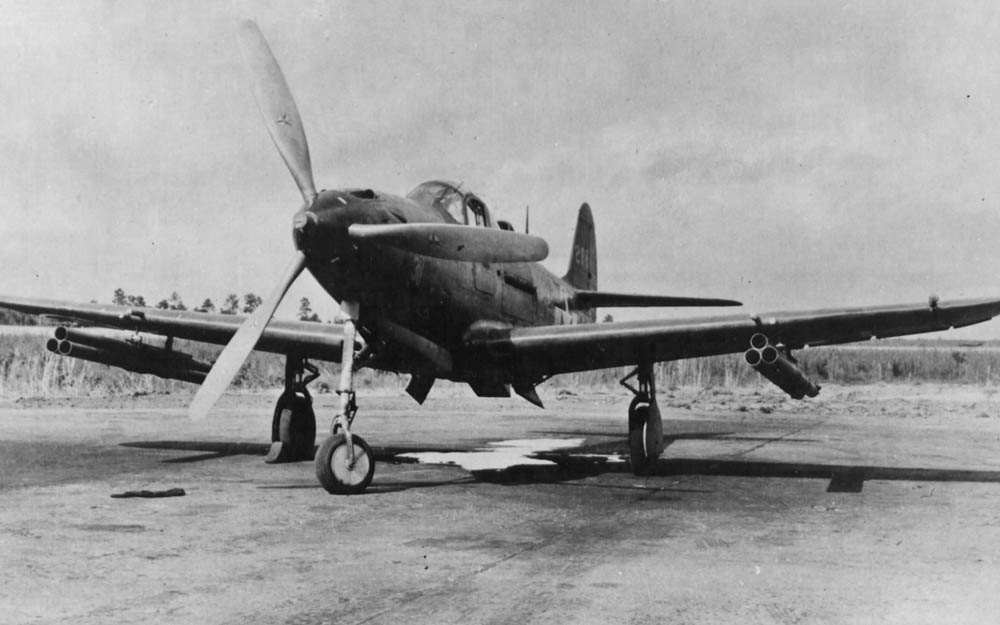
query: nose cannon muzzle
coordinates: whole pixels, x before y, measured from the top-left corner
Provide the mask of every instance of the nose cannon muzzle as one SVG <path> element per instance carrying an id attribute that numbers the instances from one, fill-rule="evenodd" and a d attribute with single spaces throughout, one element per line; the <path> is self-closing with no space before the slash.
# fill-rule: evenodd
<path id="1" fill-rule="evenodd" d="M 313 212 L 304 210 L 296 213 L 293 218 L 293 237 L 295 242 L 296 248 L 301 250 L 305 246 L 309 233 L 314 230 L 317 222 L 317 217 Z"/>

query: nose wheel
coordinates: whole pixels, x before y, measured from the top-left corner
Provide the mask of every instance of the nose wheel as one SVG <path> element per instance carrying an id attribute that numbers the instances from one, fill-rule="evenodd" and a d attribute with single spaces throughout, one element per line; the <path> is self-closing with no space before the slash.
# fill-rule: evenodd
<path id="1" fill-rule="evenodd" d="M 365 491 L 370 484 L 374 474 L 375 462 L 371 449 L 365 440 L 360 435 L 352 435 L 350 445 L 344 433 L 328 436 L 315 455 L 317 476 L 324 488 L 331 494 L 358 494 Z"/>
<path id="2" fill-rule="evenodd" d="M 331 426 L 331 433 L 321 445 L 315 456 L 316 475 L 321 485 L 331 494 L 357 494 L 365 491 L 371 482 L 374 474 L 375 460 L 370 447 L 363 438 L 352 433 L 351 429 L 357 410 L 353 385 L 353 374 L 355 359 L 356 325 L 360 306 L 355 302 L 343 302 L 342 311 L 345 320 L 340 379 L 337 390 L 340 400 L 340 409 Z"/>

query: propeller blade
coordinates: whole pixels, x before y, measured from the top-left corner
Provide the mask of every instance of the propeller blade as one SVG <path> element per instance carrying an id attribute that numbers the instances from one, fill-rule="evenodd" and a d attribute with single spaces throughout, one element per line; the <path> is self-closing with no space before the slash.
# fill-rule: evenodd
<path id="1" fill-rule="evenodd" d="M 366 241 L 436 258 L 469 262 L 497 263 L 542 261 L 548 254 L 548 244 L 539 237 L 502 230 L 453 224 L 429 223 L 389 224 L 378 225 L 354 224 L 349 227 L 348 234 L 357 241 Z"/>
<path id="2" fill-rule="evenodd" d="M 252 82 L 255 100 L 270 135 L 303 196 L 306 206 L 310 206 L 317 195 L 313 178 L 309 150 L 304 129 L 298 109 L 280 68 L 257 24 L 250 19 L 241 24 L 240 35 L 246 68 Z"/>
<path id="3" fill-rule="evenodd" d="M 244 322 L 216 360 L 189 407 L 189 418 L 196 420 L 203 418 L 224 393 L 259 340 L 281 300 L 293 282 L 305 267 L 306 259 L 305 254 L 298 250 L 283 279 L 275 289 L 270 298 L 264 301 Z"/>

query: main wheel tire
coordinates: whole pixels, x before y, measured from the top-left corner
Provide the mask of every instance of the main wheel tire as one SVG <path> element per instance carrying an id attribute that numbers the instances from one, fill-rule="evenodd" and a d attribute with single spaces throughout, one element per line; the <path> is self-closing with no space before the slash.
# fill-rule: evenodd
<path id="1" fill-rule="evenodd" d="M 636 398 L 630 406 L 628 414 L 629 422 L 629 443 L 630 461 L 633 474 L 642 475 L 647 472 L 650 464 L 646 451 L 646 444 L 645 427 L 647 422 L 649 410 L 649 404 Z"/>
<path id="2" fill-rule="evenodd" d="M 663 428 L 662 417 L 657 403 L 655 400 L 649 404 L 646 417 L 645 438 L 645 447 L 648 465 L 648 470 L 652 471 L 660 456 L 664 448 L 663 441 Z"/>
<path id="3" fill-rule="evenodd" d="M 358 494 L 364 492 L 371 482 L 374 474 L 375 460 L 372 452 L 366 441 L 358 435 L 352 435 L 355 457 L 355 463 L 353 467 L 348 466 L 349 453 L 345 434 L 336 434 L 327 438 L 316 453 L 315 462 L 317 478 L 323 487 L 331 494 Z"/>
<path id="4" fill-rule="evenodd" d="M 276 404 L 272 424 L 272 443 L 281 442 L 280 455 L 272 462 L 293 462 L 313 459 L 315 446 L 316 424 L 311 398 L 308 394 L 283 394 Z"/>

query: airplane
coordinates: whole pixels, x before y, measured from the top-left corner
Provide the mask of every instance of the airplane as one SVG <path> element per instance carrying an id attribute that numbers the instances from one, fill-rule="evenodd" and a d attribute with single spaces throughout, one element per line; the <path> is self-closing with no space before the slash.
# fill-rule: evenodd
<path id="1" fill-rule="evenodd" d="M 579 208 L 568 272 L 559 277 L 537 264 L 549 254 L 546 241 L 494 218 L 483 199 L 459 184 L 429 180 L 402 197 L 363 187 L 316 191 L 304 126 L 283 74 L 258 25 L 248 20 L 240 26 L 240 40 L 258 108 L 273 141 L 299 189 L 303 202 L 292 218 L 294 257 L 273 292 L 249 317 L 1 296 L 0 307 L 65 321 L 45 346 L 52 352 L 153 375 L 201 384 L 189 408 L 192 418 L 204 418 L 225 391 L 253 349 L 285 356 L 284 390 L 275 404 L 268 462 L 314 460 L 319 483 L 332 494 L 361 494 L 373 480 L 375 461 L 369 444 L 352 429 L 358 410 L 353 375 L 361 366 L 411 375 L 406 391 L 422 404 L 438 378 L 467 384 L 480 397 L 509 397 L 511 390 L 535 405 L 543 405 L 535 387 L 556 374 L 626 366 L 633 369 L 620 383 L 634 395 L 627 412 L 629 460 L 636 475 L 647 471 L 663 450 L 662 419 L 657 402 L 654 363 L 740 352 L 748 364 L 794 399 L 816 396 L 820 389 L 798 366 L 792 351 L 803 348 L 944 330 L 984 322 L 1000 314 L 1000 298 L 942 302 L 936 296 L 921 304 L 696 318 L 597 323 L 595 309 L 612 307 L 737 306 L 741 303 L 725 299 L 633 294 L 599 290 L 594 218 L 587 203 Z M 292 282 L 306 269 L 341 307 L 343 326 L 271 319 Z M 339 362 L 339 409 L 322 444 L 315 450 L 316 422 L 308 385 L 319 376 L 311 360 Z M 213 363 L 202 362 L 174 348 L 175 338 L 226 346 Z M 124 341 L 85 326 L 122 329 L 136 333 Z M 163 347 L 150 344 L 149 335 L 166 337 Z"/>

